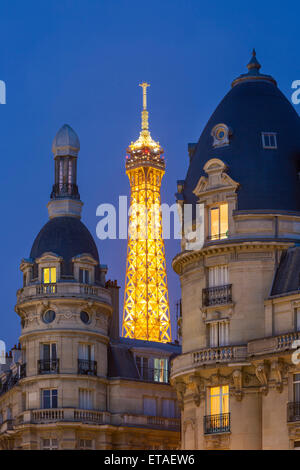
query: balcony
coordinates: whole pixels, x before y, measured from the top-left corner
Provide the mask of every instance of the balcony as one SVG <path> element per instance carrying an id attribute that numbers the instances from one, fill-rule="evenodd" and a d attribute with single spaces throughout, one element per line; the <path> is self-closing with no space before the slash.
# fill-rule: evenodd
<path id="1" fill-rule="evenodd" d="M 17 295 L 17 302 L 20 303 L 27 300 L 31 300 L 36 298 L 49 297 L 78 297 L 87 296 L 101 299 L 101 301 L 111 305 L 111 295 L 104 287 L 67 281 L 62 281 L 57 283 L 47 284 L 31 284 L 18 290 Z"/>
<path id="2" fill-rule="evenodd" d="M 45 284 L 37 285 L 36 288 L 36 295 L 49 294 L 56 294 L 57 290 L 57 284 L 55 283 L 48 283 L 50 284 Z"/>
<path id="3" fill-rule="evenodd" d="M 97 376 L 97 362 L 95 361 L 90 360 L 78 359 L 78 374 L 81 375 L 88 375 Z"/>
<path id="4" fill-rule="evenodd" d="M 120 424 L 127 426 L 148 427 L 157 429 L 161 429 L 179 432 L 180 428 L 180 418 L 169 418 L 157 416 L 134 415 L 126 414 L 122 415 L 122 421 Z"/>
<path id="5" fill-rule="evenodd" d="M 230 346 L 222 346 L 224 347 L 210 348 L 204 349 L 193 353 L 193 362 L 196 363 L 219 362 L 225 362 L 234 359 L 235 351 L 234 347 Z"/>
<path id="6" fill-rule="evenodd" d="M 202 304 L 207 307 L 225 304 L 232 303 L 232 284 L 228 284 L 223 286 L 211 287 L 203 289 L 202 294 Z"/>
<path id="7" fill-rule="evenodd" d="M 300 421 L 300 402 L 291 402 L 287 404 L 287 422 L 295 422 Z"/>
<path id="8" fill-rule="evenodd" d="M 226 413 L 224 414 L 210 415 L 204 416 L 204 434 L 216 434 L 230 432 L 230 426 L 231 422 L 230 413 Z"/>
<path id="9" fill-rule="evenodd" d="M 59 359 L 54 359 L 50 360 L 38 360 L 38 374 L 58 374 L 59 372 Z"/>
<path id="10" fill-rule="evenodd" d="M 169 370 L 165 369 L 153 368 L 145 368 L 141 371 L 139 370 L 140 379 L 145 381 L 163 383 L 169 383 Z"/>

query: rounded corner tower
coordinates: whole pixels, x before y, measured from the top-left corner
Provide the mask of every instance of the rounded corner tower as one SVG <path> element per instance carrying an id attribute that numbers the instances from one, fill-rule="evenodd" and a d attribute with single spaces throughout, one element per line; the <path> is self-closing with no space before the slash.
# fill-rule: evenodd
<path id="1" fill-rule="evenodd" d="M 233 81 L 231 89 L 216 108 L 207 123 L 197 143 L 188 145 L 190 162 L 186 178 L 177 182 L 177 202 L 183 211 L 192 208 L 190 218 L 185 221 L 180 253 L 173 259 L 173 267 L 180 277 L 182 293 L 182 354 L 173 360 L 171 381 L 176 388 L 182 410 L 183 430 L 182 437 L 183 449 L 287 449 L 295 446 L 295 435 L 299 436 L 299 403 L 289 403 L 293 398 L 294 374 L 300 374 L 299 364 L 295 369 L 292 359 L 293 341 L 300 338 L 300 298 L 299 289 L 300 257 L 300 119 L 292 105 L 278 88 L 275 79 L 260 72 L 260 67 L 254 50 L 246 72 Z"/>

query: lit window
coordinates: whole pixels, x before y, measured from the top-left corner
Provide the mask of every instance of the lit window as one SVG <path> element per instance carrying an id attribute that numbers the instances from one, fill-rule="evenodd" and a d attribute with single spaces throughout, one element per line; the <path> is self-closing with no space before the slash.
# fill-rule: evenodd
<path id="1" fill-rule="evenodd" d="M 228 234 L 228 204 L 224 203 L 210 209 L 210 237 L 212 240 L 217 239 L 222 239 L 227 238 Z"/>
<path id="2" fill-rule="evenodd" d="M 54 267 L 50 268 L 44 268 L 43 271 L 43 283 L 45 284 L 47 284 L 52 283 L 50 284 L 56 283 L 56 268 Z"/>
<path id="3" fill-rule="evenodd" d="M 262 142 L 263 148 L 268 149 L 277 149 L 277 137 L 276 133 L 269 133 L 263 132 L 262 135 Z"/>
<path id="4" fill-rule="evenodd" d="M 89 284 L 89 271 L 86 269 L 79 269 L 79 281 L 80 283 Z"/>
<path id="5" fill-rule="evenodd" d="M 220 321 L 212 322 L 208 323 L 208 329 L 209 347 L 214 347 L 227 346 L 229 343 L 229 323 L 228 321 L 224 321 Z"/>
<path id="6" fill-rule="evenodd" d="M 47 409 L 57 408 L 58 402 L 58 391 L 55 389 L 50 389 L 48 390 L 43 390 L 42 393 L 42 408 Z"/>
<path id="7" fill-rule="evenodd" d="M 155 358 L 154 361 L 154 381 L 157 382 L 167 383 L 168 381 L 168 359 Z"/>
<path id="8" fill-rule="evenodd" d="M 45 450 L 57 450 L 58 448 L 58 440 L 56 439 L 42 439 L 42 449 Z"/>
<path id="9" fill-rule="evenodd" d="M 212 387 L 209 388 L 209 415 L 219 415 L 229 413 L 229 385 L 222 385 L 224 386 Z"/>

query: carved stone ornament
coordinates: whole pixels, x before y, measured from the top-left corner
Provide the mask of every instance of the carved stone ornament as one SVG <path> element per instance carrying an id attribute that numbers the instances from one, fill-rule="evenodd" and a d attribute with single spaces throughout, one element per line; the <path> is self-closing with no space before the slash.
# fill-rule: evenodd
<path id="1" fill-rule="evenodd" d="M 268 392 L 268 366 L 264 363 L 258 363 L 255 370 L 256 376 L 260 383 L 261 387 L 260 389 L 265 396 Z"/>
<path id="2" fill-rule="evenodd" d="M 175 388 L 179 405 L 180 409 L 183 410 L 184 408 L 184 397 L 186 389 L 186 384 L 183 382 L 175 382 Z"/>
<path id="3" fill-rule="evenodd" d="M 201 399 L 205 399 L 205 390 L 204 383 L 203 379 L 199 376 L 195 375 L 192 376 L 191 375 L 189 379 L 190 383 L 190 387 L 192 388 L 193 392 L 193 398 L 194 402 L 197 407 L 201 404 Z"/>
<path id="4" fill-rule="evenodd" d="M 237 400 L 237 401 L 241 401 L 243 396 L 242 388 L 243 374 L 241 369 L 235 369 L 232 374 L 232 378 L 234 386 L 234 395 Z"/>

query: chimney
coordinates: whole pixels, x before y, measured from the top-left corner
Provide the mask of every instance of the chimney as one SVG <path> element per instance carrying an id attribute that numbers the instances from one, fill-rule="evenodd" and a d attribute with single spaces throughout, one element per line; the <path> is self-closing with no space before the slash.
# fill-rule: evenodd
<path id="1" fill-rule="evenodd" d="M 120 286 L 117 285 L 117 280 L 112 281 L 108 280 L 106 283 L 105 287 L 110 291 L 112 298 L 112 303 L 113 311 L 109 329 L 109 336 L 111 340 L 118 340 L 120 336 L 119 325 L 119 292 Z"/>

